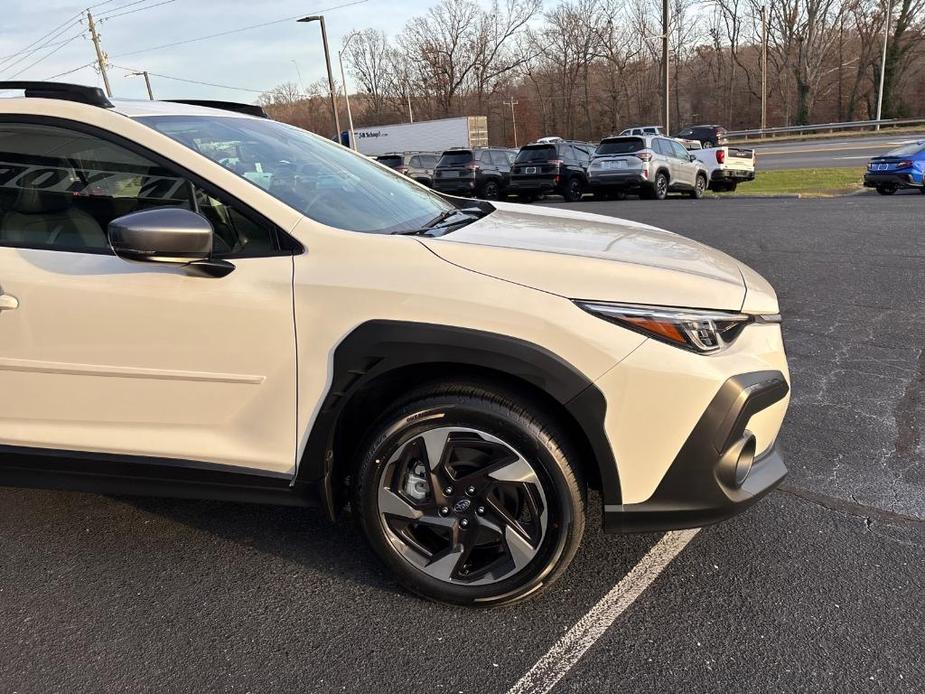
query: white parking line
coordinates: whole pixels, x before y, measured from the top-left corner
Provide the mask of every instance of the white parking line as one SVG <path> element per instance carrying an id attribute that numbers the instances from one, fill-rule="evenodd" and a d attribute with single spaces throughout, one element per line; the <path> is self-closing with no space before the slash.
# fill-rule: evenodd
<path id="1" fill-rule="evenodd" d="M 509 690 L 508 694 L 546 694 L 556 685 L 613 623 L 639 596 L 683 549 L 700 529 L 667 532 L 649 551 L 637 565 L 622 579 L 587 613 Z"/>

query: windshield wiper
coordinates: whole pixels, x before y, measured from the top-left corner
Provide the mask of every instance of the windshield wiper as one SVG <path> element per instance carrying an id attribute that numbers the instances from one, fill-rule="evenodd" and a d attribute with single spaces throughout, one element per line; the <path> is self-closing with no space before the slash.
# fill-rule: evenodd
<path id="1" fill-rule="evenodd" d="M 390 233 L 394 235 L 426 235 L 430 232 L 436 229 L 444 228 L 474 221 L 484 216 L 489 213 L 478 207 L 471 207 L 469 208 L 453 208 L 442 213 L 435 218 L 418 229 L 404 230 L 398 230 Z M 466 218 L 451 222 L 447 221 L 458 215 L 462 215 Z"/>

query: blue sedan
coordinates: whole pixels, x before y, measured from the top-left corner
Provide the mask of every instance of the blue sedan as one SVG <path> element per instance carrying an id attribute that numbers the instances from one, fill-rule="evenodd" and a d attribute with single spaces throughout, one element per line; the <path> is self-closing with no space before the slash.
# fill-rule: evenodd
<path id="1" fill-rule="evenodd" d="M 874 188 L 882 195 L 892 195 L 898 190 L 904 188 L 918 188 L 920 192 L 925 193 L 925 139 L 914 143 L 907 144 L 884 155 L 872 158 L 864 177 L 864 186 Z"/>

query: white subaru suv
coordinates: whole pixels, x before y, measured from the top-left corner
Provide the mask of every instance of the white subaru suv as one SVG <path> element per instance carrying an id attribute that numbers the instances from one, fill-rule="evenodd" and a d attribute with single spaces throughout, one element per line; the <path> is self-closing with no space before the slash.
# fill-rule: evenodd
<path id="1" fill-rule="evenodd" d="M 648 531 L 703 525 L 733 515 L 771 490 L 787 472 L 775 444 L 788 402 L 789 380 L 775 292 L 757 273 L 728 256 L 675 234 L 633 222 L 582 213 L 442 196 L 339 145 L 264 117 L 256 107 L 230 103 L 110 102 L 99 89 L 64 84 L 7 82 L 0 89 L 20 90 L 0 105 L 0 484 L 322 507 L 333 519 L 347 504 L 375 551 L 410 591 L 455 605 L 497 605 L 533 595 L 564 573 L 584 534 L 587 488 L 599 490 L 606 531 Z"/>

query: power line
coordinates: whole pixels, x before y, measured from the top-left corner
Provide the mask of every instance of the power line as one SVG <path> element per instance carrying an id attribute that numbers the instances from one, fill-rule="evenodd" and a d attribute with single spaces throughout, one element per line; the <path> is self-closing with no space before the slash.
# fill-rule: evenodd
<path id="1" fill-rule="evenodd" d="M 300 14 L 254 25 L 251 25 L 219 33 L 202 36 L 180 41 L 145 48 L 129 52 L 123 53 L 113 56 L 115 58 L 126 57 L 139 54 L 192 43 L 225 36 L 250 30 L 274 25 L 295 20 L 305 16 L 304 12 Z M 317 11 L 317 14 L 328 12 L 353 6 L 367 2 L 369 0 L 352 0 L 354 1 L 327 8 Z"/>
<path id="2" fill-rule="evenodd" d="M 80 24 L 79 19 L 67 24 L 57 30 L 45 40 L 30 50 L 22 52 L 17 59 L 11 62 L 7 61 L 2 70 L 11 70 L 16 66 L 20 64 L 36 53 L 45 49 L 54 41 L 66 33 L 72 28 Z"/>
<path id="3" fill-rule="evenodd" d="M 177 1 L 175 0 L 163 0 L 154 4 L 122 12 L 117 12 L 119 10 L 146 2 L 150 0 L 135 0 L 135 1 L 109 10 L 100 16 L 99 22 L 151 9 Z"/>
<path id="4" fill-rule="evenodd" d="M 0 67 L 11 58 L 17 57 L 26 52 L 32 53 L 55 44 L 48 43 L 71 27 L 80 22 L 84 11 L 80 11 L 69 18 L 34 41 L 17 52 L 7 56 L 0 58 Z M 87 9 L 91 9 L 108 4 L 116 0 L 105 0 L 94 4 Z M 33 47 L 44 41 L 42 46 Z M 50 36 L 55 33 L 55 37 Z"/>
<path id="5" fill-rule="evenodd" d="M 90 62 L 75 68 L 44 78 L 42 81 L 50 81 L 64 76 L 69 75 L 94 65 L 98 61 L 94 60 Z"/>
<path id="6" fill-rule="evenodd" d="M 73 41 L 83 36 L 83 32 L 78 34 L 63 42 L 55 48 L 13 75 L 8 78 L 12 80 L 26 72 L 36 65 L 42 62 L 51 56 L 64 48 Z"/>
<path id="7" fill-rule="evenodd" d="M 265 93 L 269 90 L 261 90 L 249 88 L 239 87 L 229 85 L 189 79 L 148 71 L 148 75 L 159 77 L 165 79 L 194 84 L 222 88 L 231 90 L 261 94 Z M 112 64 L 113 67 L 131 72 L 143 73 L 143 71 L 124 66 Z"/>

